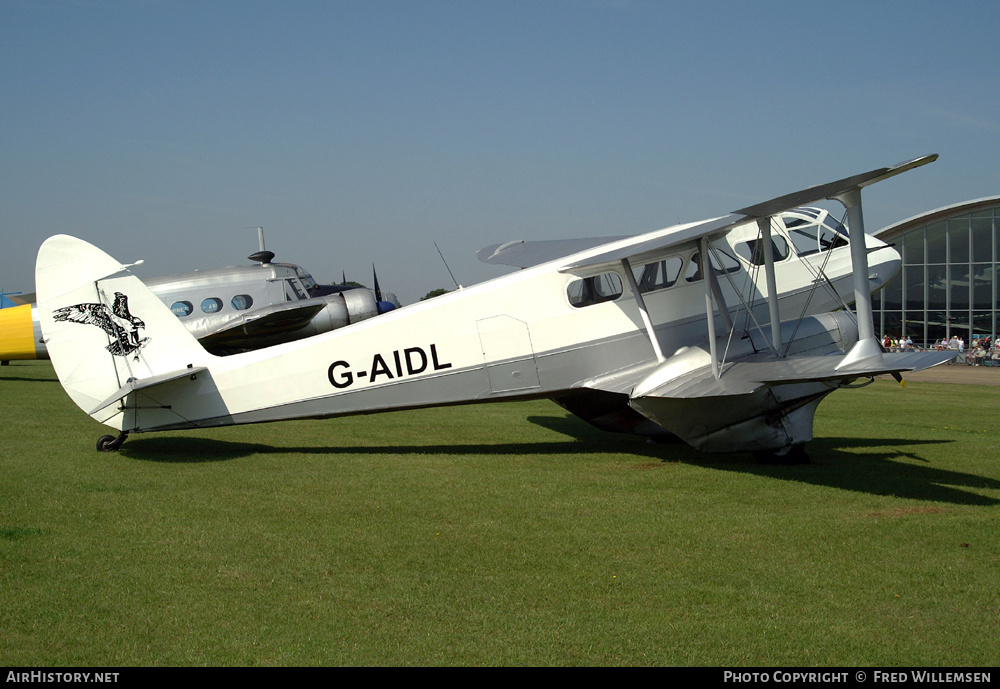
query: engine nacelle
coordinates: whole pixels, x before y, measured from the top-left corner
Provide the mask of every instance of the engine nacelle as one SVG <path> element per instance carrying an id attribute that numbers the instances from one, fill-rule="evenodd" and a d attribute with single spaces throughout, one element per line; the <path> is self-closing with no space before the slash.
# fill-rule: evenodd
<path id="1" fill-rule="evenodd" d="M 355 289 L 342 292 L 341 295 L 344 299 L 350 319 L 349 323 L 355 323 L 375 316 L 379 314 L 377 301 L 373 293 L 367 289 Z"/>
<path id="2" fill-rule="evenodd" d="M 300 337 L 309 336 L 337 329 L 353 323 L 359 322 L 378 315 L 378 306 L 373 294 L 368 289 L 353 289 L 323 297 L 326 305 L 312 320 L 310 324 L 297 333 Z"/>

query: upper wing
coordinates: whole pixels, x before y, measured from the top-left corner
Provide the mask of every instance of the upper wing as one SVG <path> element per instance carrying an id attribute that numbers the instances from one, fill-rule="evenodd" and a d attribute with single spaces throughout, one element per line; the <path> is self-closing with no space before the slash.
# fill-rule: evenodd
<path id="1" fill-rule="evenodd" d="M 840 196 L 934 161 L 939 156 L 932 154 L 798 191 L 738 210 L 727 216 L 667 228 L 631 237 L 582 240 L 560 240 L 532 242 L 516 242 L 488 247 L 477 253 L 479 259 L 489 263 L 499 263 L 527 267 L 562 258 L 567 259 L 560 267 L 561 271 L 619 263 L 624 258 L 639 260 L 646 254 L 653 254 L 667 248 L 706 237 L 713 238 L 724 234 L 737 225 L 774 215 L 793 208 Z"/>
<path id="2" fill-rule="evenodd" d="M 850 191 L 862 188 L 932 162 L 938 158 L 938 154 L 930 154 L 891 166 L 880 168 L 832 182 L 812 187 L 735 211 L 744 215 L 755 218 L 767 217 L 794 207 L 810 204 L 825 199 L 832 199 Z"/>
<path id="3" fill-rule="evenodd" d="M 560 271 L 567 271 L 583 267 L 592 267 L 608 264 L 616 264 L 625 258 L 641 260 L 645 254 L 653 254 L 670 247 L 699 239 L 704 236 L 721 236 L 734 227 L 747 222 L 748 218 L 742 215 L 732 214 L 727 216 L 694 223 L 675 226 L 602 246 L 600 251 L 586 252 L 572 256 L 560 267 Z"/>
<path id="4" fill-rule="evenodd" d="M 520 240 L 488 246 L 476 252 L 477 258 L 484 263 L 507 265 L 523 268 L 527 268 L 554 260 L 613 242 L 628 238 L 626 235 L 618 237 L 602 237 L 598 238 L 528 241 Z"/>

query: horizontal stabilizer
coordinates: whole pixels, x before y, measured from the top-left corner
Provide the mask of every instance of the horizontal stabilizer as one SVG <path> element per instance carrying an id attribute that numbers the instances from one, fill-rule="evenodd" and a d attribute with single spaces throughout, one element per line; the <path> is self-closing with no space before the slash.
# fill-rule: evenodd
<path id="1" fill-rule="evenodd" d="M 187 368 L 168 373 L 153 376 L 143 379 L 135 379 L 120 387 L 118 391 L 106 399 L 87 414 L 93 415 L 110 406 L 134 392 L 151 388 L 184 378 L 194 379 L 199 374 L 208 370 L 205 366 Z"/>

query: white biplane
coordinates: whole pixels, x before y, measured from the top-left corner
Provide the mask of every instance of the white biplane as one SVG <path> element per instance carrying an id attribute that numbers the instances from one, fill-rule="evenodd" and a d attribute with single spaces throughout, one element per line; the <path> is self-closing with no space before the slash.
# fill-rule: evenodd
<path id="1" fill-rule="evenodd" d="M 313 337 L 225 357 L 209 354 L 155 295 L 119 261 L 80 239 L 58 234 L 42 243 L 36 263 L 36 285 L 41 326 L 57 376 L 74 402 L 95 419 L 120 432 L 98 440 L 99 450 L 116 450 L 130 433 L 198 428 L 524 398 L 549 398 L 603 430 L 676 436 L 700 450 L 712 452 L 748 451 L 789 461 L 804 457 L 803 444 L 811 439 L 815 409 L 829 393 L 865 378 L 922 369 L 942 363 L 954 355 L 937 352 L 884 353 L 874 334 L 870 297 L 898 272 L 901 258 L 893 248 L 864 233 L 860 189 L 937 159 L 932 155 L 803 190 L 716 218 L 623 238 L 508 243 L 480 251 L 482 261 L 515 265 L 523 270 Z M 802 206 L 828 199 L 840 200 L 847 210 L 849 232 L 826 211 Z M 83 312 L 95 315 L 90 323 L 71 316 Z"/>

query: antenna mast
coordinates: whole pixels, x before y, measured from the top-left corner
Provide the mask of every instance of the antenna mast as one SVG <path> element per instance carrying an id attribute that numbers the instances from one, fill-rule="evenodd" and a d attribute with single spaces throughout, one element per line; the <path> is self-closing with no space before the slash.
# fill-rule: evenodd
<path id="1" fill-rule="evenodd" d="M 458 290 L 463 288 L 462 287 L 455 278 L 442 253 L 436 242 L 434 242 L 435 248 L 436 248 L 450 275 Z"/>

